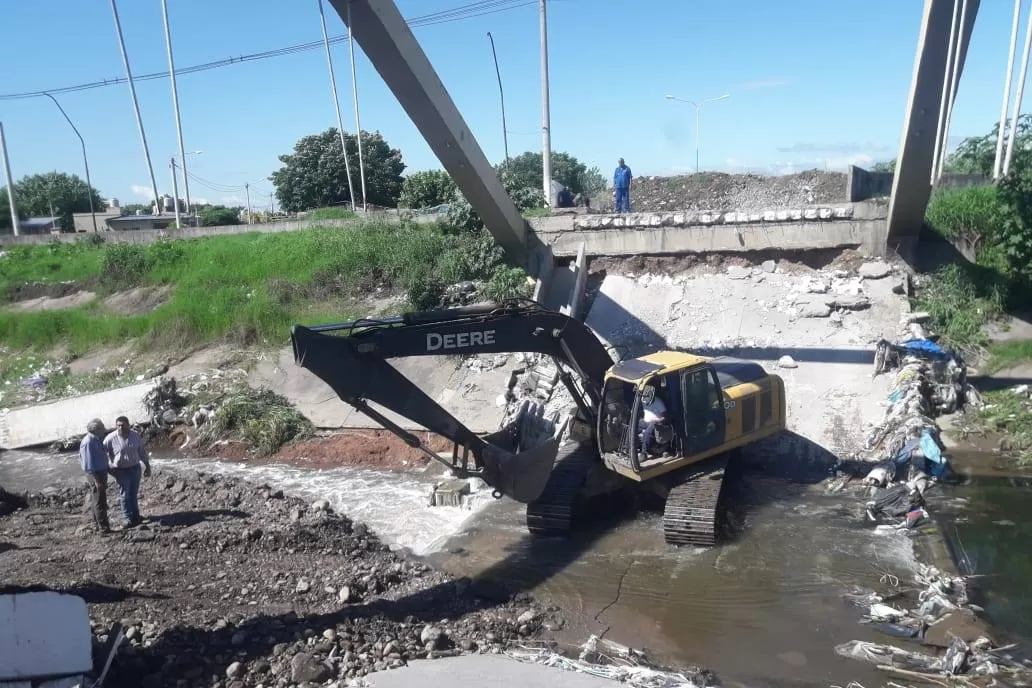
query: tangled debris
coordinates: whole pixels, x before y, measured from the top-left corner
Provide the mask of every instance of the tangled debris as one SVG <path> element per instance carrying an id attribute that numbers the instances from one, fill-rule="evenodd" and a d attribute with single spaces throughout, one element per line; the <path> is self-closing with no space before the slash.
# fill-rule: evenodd
<path id="1" fill-rule="evenodd" d="M 95 670 L 99 673 L 120 630 L 125 636 L 104 683 L 105 687 L 215 686 L 236 688 L 343 681 L 405 664 L 410 660 L 473 653 L 500 653 L 516 645 L 547 641 L 546 633 L 564 625 L 556 607 L 542 605 L 526 594 L 510 596 L 434 570 L 420 561 L 393 552 L 363 525 L 335 513 L 325 499 L 309 504 L 267 486 L 215 475 L 155 471 L 140 491 L 144 525 L 102 537 L 87 530 L 87 489 L 69 488 L 27 495 L 27 506 L 0 520 L 0 540 L 16 546 L 3 554 L 3 593 L 47 588 L 80 594 L 89 604 L 95 643 Z"/>
<path id="2" fill-rule="evenodd" d="M 653 663 L 644 652 L 592 635 L 581 647 L 581 651 L 577 659 L 572 659 L 556 651 L 540 648 L 519 647 L 506 651 L 507 655 L 521 661 L 541 664 L 613 680 L 637 688 L 708 688 L 719 684 L 714 674 L 706 669 L 695 667 L 685 670 L 676 670 Z"/>

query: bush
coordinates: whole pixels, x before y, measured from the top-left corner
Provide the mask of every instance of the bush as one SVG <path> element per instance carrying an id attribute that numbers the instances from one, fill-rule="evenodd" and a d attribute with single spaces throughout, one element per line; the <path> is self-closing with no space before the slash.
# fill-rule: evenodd
<path id="1" fill-rule="evenodd" d="M 101 277 L 104 282 L 115 288 L 131 287 L 140 283 L 148 269 L 147 249 L 142 245 L 126 243 L 115 243 L 105 247 L 104 252 Z"/>
<path id="2" fill-rule="evenodd" d="M 938 191 L 932 196 L 926 214 L 926 222 L 933 230 L 962 249 L 975 260 L 979 260 L 983 251 L 990 250 L 998 243 L 1002 229 L 1006 210 L 995 185 L 969 188 Z"/>
<path id="3" fill-rule="evenodd" d="M 512 299 L 527 298 L 531 295 L 531 289 L 528 282 L 528 275 L 523 269 L 515 267 L 504 267 L 497 270 L 488 281 L 484 289 L 484 296 L 493 301 L 500 302 Z"/>
<path id="4" fill-rule="evenodd" d="M 314 429 L 312 423 L 282 396 L 268 389 L 253 390 L 244 386 L 231 393 L 213 415 L 209 422 L 203 425 L 198 437 L 200 445 L 210 447 L 218 440 L 233 439 L 246 442 L 261 458 L 273 454 L 286 443 L 311 437 Z"/>
<path id="5" fill-rule="evenodd" d="M 1003 315 L 1008 294 L 1005 285 L 996 280 L 990 271 L 981 270 L 976 266 L 951 264 L 937 271 L 928 285 L 917 297 L 917 308 L 928 312 L 947 345 L 970 351 L 984 347 L 988 342 L 984 327 Z"/>
<path id="6" fill-rule="evenodd" d="M 451 202 L 456 192 L 456 187 L 448 172 L 441 170 L 429 170 L 413 173 L 404 179 L 399 200 L 399 207 L 417 209 L 432 207 Z"/>

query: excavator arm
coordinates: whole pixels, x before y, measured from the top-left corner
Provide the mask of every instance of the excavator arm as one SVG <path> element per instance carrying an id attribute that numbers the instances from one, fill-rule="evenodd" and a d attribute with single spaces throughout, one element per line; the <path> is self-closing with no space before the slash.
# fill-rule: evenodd
<path id="1" fill-rule="evenodd" d="M 558 449 L 562 427 L 552 438 L 532 448 L 520 447 L 520 423 L 527 421 L 525 412 L 499 432 L 482 437 L 473 432 L 389 363 L 390 358 L 528 352 L 551 356 L 585 420 L 594 424 L 606 372 L 614 363 L 600 340 L 582 322 L 531 302 L 508 302 L 308 327 L 296 325 L 290 330 L 295 361 L 329 385 L 343 401 L 432 458 L 447 464 L 458 477 L 477 476 L 494 488 L 496 496 L 504 495 L 521 502 L 533 502 L 545 488 Z M 371 401 L 454 443 L 450 460 L 432 451 L 418 438 L 369 405 Z M 576 381 L 566 368 L 576 373 Z"/>

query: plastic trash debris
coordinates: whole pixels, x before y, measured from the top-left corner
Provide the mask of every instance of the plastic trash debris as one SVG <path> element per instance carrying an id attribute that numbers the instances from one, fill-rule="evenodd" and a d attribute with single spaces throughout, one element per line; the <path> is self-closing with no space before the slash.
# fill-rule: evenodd
<path id="1" fill-rule="evenodd" d="M 907 651 L 890 645 L 878 644 L 864 641 L 854 640 L 839 645 L 834 648 L 837 655 L 880 665 L 886 665 L 905 669 L 928 672 L 934 671 L 937 661 L 935 657 L 915 652 Z"/>
<path id="2" fill-rule="evenodd" d="M 916 637 L 920 634 L 921 628 L 904 624 L 888 623 L 879 623 L 873 626 L 873 629 L 881 633 L 894 637 L 907 639 Z"/>
<path id="3" fill-rule="evenodd" d="M 903 611 L 882 603 L 877 603 L 870 606 L 869 615 L 873 620 L 896 620 L 904 617 L 907 614 Z"/>

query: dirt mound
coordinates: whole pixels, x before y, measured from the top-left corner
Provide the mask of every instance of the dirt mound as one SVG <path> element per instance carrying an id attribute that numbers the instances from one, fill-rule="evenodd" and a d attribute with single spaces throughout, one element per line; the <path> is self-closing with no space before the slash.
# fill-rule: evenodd
<path id="1" fill-rule="evenodd" d="M 847 201 L 845 173 L 813 170 L 784 176 L 736 175 L 716 172 L 670 177 L 642 177 L 634 180 L 631 193 L 632 210 L 636 212 L 688 210 L 695 211 L 721 211 L 790 208 L 820 204 L 843 203 Z M 612 206 L 611 197 L 607 203 Z"/>
<path id="2" fill-rule="evenodd" d="M 124 316 L 142 315 L 150 312 L 167 302 L 172 290 L 168 285 L 153 287 L 140 287 L 110 295 L 103 300 L 103 305 L 108 309 Z"/>
<path id="3" fill-rule="evenodd" d="M 89 281 L 81 282 L 68 281 L 66 282 L 28 282 L 7 287 L 2 296 L 5 301 L 12 302 L 24 301 L 44 297 L 55 299 L 70 295 L 82 291 L 90 291 L 93 285 Z"/>
<path id="4" fill-rule="evenodd" d="M 29 312 L 74 308 L 85 305 L 96 298 L 96 294 L 89 291 L 76 291 L 62 296 L 53 297 L 45 295 L 16 301 L 8 307 L 13 310 Z"/>
<path id="5" fill-rule="evenodd" d="M 357 466 L 381 469 L 403 469 L 425 464 L 431 460 L 418 450 L 407 445 L 399 438 L 387 431 L 374 429 L 351 429 L 326 437 L 321 437 L 294 443 L 285 446 L 269 460 L 278 463 L 283 463 L 310 468 L 329 468 L 341 466 Z M 452 443 L 446 439 L 426 432 L 428 444 L 433 451 L 451 451 Z"/>
<path id="6" fill-rule="evenodd" d="M 29 496 L 29 506 L 0 520 L 0 541 L 12 545 L 0 560 L 1 593 L 46 588 L 83 595 L 89 606 L 95 634 L 95 667 L 102 667 L 114 624 L 123 624 L 128 642 L 118 651 L 105 687 L 207 685 L 242 686 L 302 684 L 349 678 L 405 664 L 408 660 L 469 652 L 490 652 L 533 638 L 562 625 L 554 607 L 544 608 L 525 595 L 504 598 L 465 579 L 456 579 L 388 550 L 365 526 L 333 513 L 326 502 L 305 503 L 265 486 L 218 476 L 156 472 L 140 490 L 145 525 L 103 536 L 87 530 L 86 489 L 70 489 Z M 117 515 L 117 498 L 112 487 L 110 504 Z"/>

